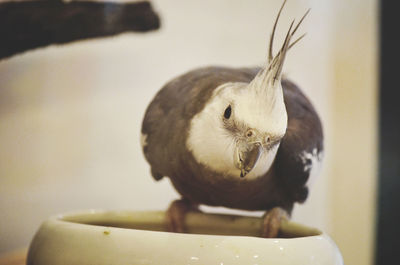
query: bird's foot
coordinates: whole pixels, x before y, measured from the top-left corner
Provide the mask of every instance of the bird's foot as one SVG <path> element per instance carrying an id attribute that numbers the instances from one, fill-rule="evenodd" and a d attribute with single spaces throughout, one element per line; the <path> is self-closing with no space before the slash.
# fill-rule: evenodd
<path id="1" fill-rule="evenodd" d="M 186 213 L 190 211 L 201 211 L 198 209 L 198 205 L 191 202 L 185 199 L 180 199 L 182 200 L 176 200 L 171 203 L 166 213 L 166 220 L 167 230 L 170 232 L 175 232 L 182 233 L 186 232 L 185 224 L 184 223 Z"/>
<path id="2" fill-rule="evenodd" d="M 265 213 L 263 217 L 261 236 L 267 238 L 273 238 L 277 237 L 279 232 L 280 226 L 282 221 L 287 221 L 289 218 L 288 212 L 279 207 L 275 207 Z"/>

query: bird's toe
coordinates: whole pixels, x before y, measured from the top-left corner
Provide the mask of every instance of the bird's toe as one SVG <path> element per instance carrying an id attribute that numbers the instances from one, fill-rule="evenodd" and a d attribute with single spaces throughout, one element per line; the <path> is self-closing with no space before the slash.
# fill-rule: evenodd
<path id="1" fill-rule="evenodd" d="M 172 232 L 184 233 L 186 232 L 185 221 L 185 217 L 187 212 L 192 211 L 198 211 L 198 206 L 185 199 L 180 199 L 182 200 L 176 200 L 171 203 L 166 213 L 166 223 L 167 231 Z"/>
<path id="2" fill-rule="evenodd" d="M 289 218 L 288 212 L 279 207 L 276 207 L 266 212 L 263 218 L 261 236 L 267 238 L 273 238 L 277 237 L 279 232 L 280 226 L 282 221 L 287 221 Z"/>

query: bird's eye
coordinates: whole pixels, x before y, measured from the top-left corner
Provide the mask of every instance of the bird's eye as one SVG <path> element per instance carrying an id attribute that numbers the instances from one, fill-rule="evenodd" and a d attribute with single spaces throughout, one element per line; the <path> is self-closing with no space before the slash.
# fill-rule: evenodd
<path id="1" fill-rule="evenodd" d="M 229 119 L 231 115 L 232 109 L 231 110 L 231 105 L 229 105 L 225 110 L 224 114 L 224 118 Z"/>

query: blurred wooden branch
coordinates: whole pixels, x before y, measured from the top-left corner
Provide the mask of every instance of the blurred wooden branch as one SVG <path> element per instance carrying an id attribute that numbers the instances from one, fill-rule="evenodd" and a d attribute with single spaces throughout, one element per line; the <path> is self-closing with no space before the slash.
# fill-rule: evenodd
<path id="1" fill-rule="evenodd" d="M 25 265 L 26 263 L 27 250 L 25 247 L 24 249 L 16 250 L 12 252 L 6 253 L 2 255 L 0 255 L 0 265 Z"/>
<path id="2" fill-rule="evenodd" d="M 28 50 L 53 44 L 61 44 L 83 39 L 110 36 L 125 32 L 144 32 L 158 29 L 160 26 L 160 20 L 157 14 L 153 10 L 149 1 L 125 3 L 78 1 L 64 2 L 60 0 L 36 0 L 23 2 L 18 1 L 0 2 L 0 59 L 8 57 Z"/>

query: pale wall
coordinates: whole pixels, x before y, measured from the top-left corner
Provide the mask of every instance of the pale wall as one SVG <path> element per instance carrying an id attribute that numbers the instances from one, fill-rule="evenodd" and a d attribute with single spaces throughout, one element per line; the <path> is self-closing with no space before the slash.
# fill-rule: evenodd
<path id="1" fill-rule="evenodd" d="M 373 0 L 361 1 L 348 1 L 342 0 L 336 2 L 335 9 L 338 18 L 335 23 L 333 59 L 334 71 L 334 91 L 332 99 L 333 112 L 332 165 L 331 191 L 333 200 L 331 205 L 332 219 L 332 235 L 341 248 L 347 264 L 372 264 L 374 256 L 375 216 L 375 206 L 377 183 L 377 129 L 378 79 L 377 72 L 379 68 L 378 57 L 378 18 L 377 14 L 378 6 L 377 2 Z"/>
<path id="2" fill-rule="evenodd" d="M 195 67 L 213 64 L 236 66 L 262 65 L 265 57 L 268 39 L 273 20 L 282 1 L 186 1 L 152 1 L 162 17 L 162 30 L 146 34 L 126 34 L 111 38 L 77 42 L 72 44 L 39 49 L 0 62 L 0 211 L 0 253 L 27 245 L 41 222 L 49 216 L 58 213 L 89 209 L 165 209 L 170 201 L 178 197 L 167 179 L 156 184 L 151 177 L 139 145 L 140 125 L 146 106 L 160 87 L 174 76 Z M 375 163 L 374 151 L 375 85 L 370 84 L 364 97 L 357 97 L 357 92 L 350 86 L 348 97 L 357 99 L 358 104 L 373 104 L 369 112 L 354 112 L 352 119 L 361 119 L 365 122 L 361 128 L 358 124 L 342 124 L 339 111 L 345 106 L 351 113 L 352 105 L 341 100 L 337 88 L 342 77 L 341 64 L 355 64 L 358 58 L 345 55 L 360 48 L 355 44 L 343 50 L 340 45 L 353 38 L 354 30 L 369 40 L 374 40 L 374 8 L 372 0 L 361 9 L 363 1 L 345 1 L 353 3 L 345 14 L 357 14 L 343 23 L 340 10 L 343 1 L 289 0 L 279 25 L 277 42 L 282 40 L 291 18 L 300 18 L 309 6 L 313 9 L 299 32 L 307 32 L 306 38 L 290 51 L 284 70 L 288 76 L 302 87 L 321 114 L 326 136 L 326 161 L 320 177 L 315 184 L 306 204 L 295 208 L 294 220 L 325 230 L 338 242 L 348 264 L 368 264 L 372 234 L 372 221 L 367 221 L 361 229 L 358 225 L 359 218 L 372 217 L 373 210 Z M 350 125 L 353 137 L 362 130 L 370 130 L 357 140 L 357 144 L 365 146 L 362 162 L 371 166 L 363 168 L 363 175 L 367 175 L 366 181 L 358 185 L 364 186 L 351 193 L 351 187 L 342 188 L 347 178 L 355 182 L 358 168 L 347 166 L 358 148 L 347 146 L 351 151 L 347 157 L 340 156 L 341 147 L 352 139 L 342 140 Z M 370 46 L 362 45 L 369 59 L 362 62 L 366 67 L 354 72 L 354 79 L 361 82 L 365 70 L 374 77 L 375 69 L 371 68 L 374 49 Z M 361 31 L 346 24 L 357 24 L 358 14 L 370 22 L 362 24 L 367 30 Z M 359 216 L 347 222 L 337 216 L 361 209 Z M 346 236 L 353 231 L 367 234 L 366 238 L 354 237 L 349 245 Z M 348 203 L 361 197 L 371 198 L 355 205 Z M 353 251 L 365 262 L 357 263 Z M 348 35 L 341 35 L 342 29 Z"/>

